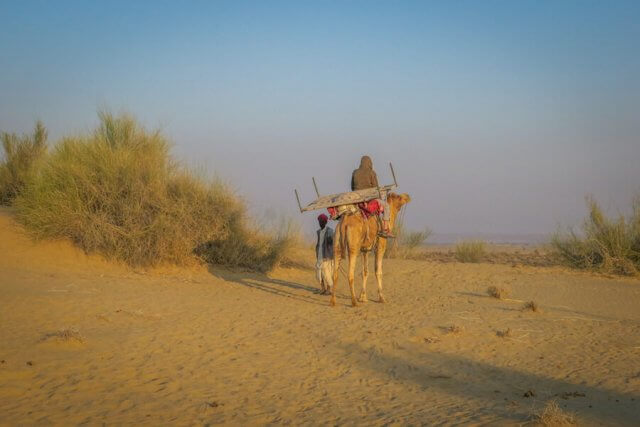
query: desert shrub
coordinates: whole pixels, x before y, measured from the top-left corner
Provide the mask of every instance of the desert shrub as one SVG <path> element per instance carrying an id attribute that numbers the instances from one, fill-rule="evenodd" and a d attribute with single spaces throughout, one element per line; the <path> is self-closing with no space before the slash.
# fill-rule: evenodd
<path id="1" fill-rule="evenodd" d="M 264 272 L 269 271 L 283 262 L 296 265 L 298 260 L 289 257 L 291 251 L 301 240 L 300 233 L 296 225 L 289 221 L 282 224 L 278 230 L 266 231 L 254 224 L 248 224 L 248 219 L 241 216 L 235 216 L 229 224 L 229 233 L 223 238 L 211 240 L 200 246 L 196 252 L 204 260 L 209 263 L 232 267 L 237 267 Z"/>
<path id="2" fill-rule="evenodd" d="M 0 137 L 4 154 L 2 163 L 0 161 L 0 205 L 10 205 L 16 197 L 23 189 L 30 175 L 32 174 L 36 164 L 41 160 L 46 153 L 46 148 L 47 132 L 42 123 L 38 121 L 35 126 L 33 134 L 27 134 L 20 136 L 13 133 L 9 133 L 3 132 Z"/>
<path id="3" fill-rule="evenodd" d="M 555 400 L 550 400 L 541 411 L 534 413 L 532 417 L 533 421 L 540 425 L 553 427 L 560 426 L 569 426 L 577 424 L 576 416 L 572 412 L 567 412 L 561 409 Z"/>
<path id="4" fill-rule="evenodd" d="M 528 301 L 522 306 L 521 310 L 524 311 L 540 312 L 540 308 L 538 304 L 534 301 Z"/>
<path id="5" fill-rule="evenodd" d="M 628 219 L 621 215 L 616 219 L 607 218 L 596 201 L 588 196 L 587 203 L 589 214 L 582 226 L 582 233 L 576 233 L 572 228 L 565 232 L 559 230 L 551 237 L 551 245 L 555 256 L 565 264 L 578 269 L 590 269 L 629 275 L 637 274 L 640 264 L 640 198 L 634 201 L 632 213 Z"/>
<path id="6" fill-rule="evenodd" d="M 420 231 L 408 231 L 402 235 L 400 243 L 403 247 L 409 250 L 412 250 L 425 243 L 425 242 L 432 233 L 429 228 L 425 228 L 424 230 Z"/>
<path id="7" fill-rule="evenodd" d="M 158 132 L 150 132 L 139 126 L 135 120 L 127 115 L 115 116 L 109 113 L 100 113 L 100 125 L 89 135 L 64 138 L 33 176 L 15 203 L 18 219 L 38 238 L 69 238 L 87 252 L 98 252 L 109 258 L 123 261 L 131 265 L 152 265 L 160 263 L 183 264 L 194 258 L 195 249 L 208 242 L 217 242 L 219 251 L 229 250 L 222 242 L 233 242 L 240 247 L 233 257 L 227 256 L 229 266 L 236 260 L 242 265 L 248 257 L 266 254 L 273 259 L 278 257 L 279 247 L 270 246 L 281 242 L 263 238 L 260 234 L 246 228 L 246 209 L 243 202 L 224 184 L 218 180 L 208 180 L 178 165 L 170 156 L 168 141 Z"/>
<path id="8" fill-rule="evenodd" d="M 467 263 L 465 262 L 473 263 L 480 262 L 486 255 L 486 242 L 479 240 L 470 240 L 468 241 L 463 241 L 456 244 L 455 251 L 455 256 L 458 261 Z"/>
<path id="9" fill-rule="evenodd" d="M 432 233 L 431 229 L 427 227 L 420 231 L 411 231 L 407 229 L 403 221 L 397 221 L 393 231 L 396 237 L 393 242 L 386 256 L 390 258 L 411 258 L 419 247 L 425 243 Z"/>

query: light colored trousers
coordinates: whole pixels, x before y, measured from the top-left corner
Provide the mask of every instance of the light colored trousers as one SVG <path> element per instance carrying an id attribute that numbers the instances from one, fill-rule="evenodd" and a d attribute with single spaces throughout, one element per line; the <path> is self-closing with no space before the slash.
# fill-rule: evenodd
<path id="1" fill-rule="evenodd" d="M 383 220 L 388 221 L 390 220 L 390 210 L 388 202 L 384 199 L 377 199 L 379 203 L 383 206 Z"/>
<path id="2" fill-rule="evenodd" d="M 317 279 L 321 286 L 322 290 L 332 291 L 333 284 L 334 260 L 323 260 L 320 266 L 316 266 L 316 275 Z"/>

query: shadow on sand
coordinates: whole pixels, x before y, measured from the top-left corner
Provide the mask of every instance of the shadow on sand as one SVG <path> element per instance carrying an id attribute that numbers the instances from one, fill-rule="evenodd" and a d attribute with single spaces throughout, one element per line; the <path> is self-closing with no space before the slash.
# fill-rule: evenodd
<path id="1" fill-rule="evenodd" d="M 318 305 L 325 306 L 329 306 L 329 296 L 319 294 L 319 288 L 306 285 L 294 282 L 271 278 L 264 274 L 248 272 L 236 272 L 222 269 L 217 266 L 209 266 L 208 269 L 211 274 L 220 279 L 265 292 L 283 297 Z"/>
<path id="2" fill-rule="evenodd" d="M 364 348 L 361 344 L 354 343 L 343 346 L 345 357 L 388 381 L 396 381 L 415 384 L 424 390 L 434 389 L 463 398 L 460 404 L 464 405 L 465 400 L 472 399 L 483 403 L 486 407 L 479 411 L 491 417 L 518 422 L 523 422 L 530 419 L 533 408 L 540 410 L 548 400 L 557 399 L 560 405 L 570 411 L 575 411 L 579 419 L 597 420 L 606 424 L 634 425 L 640 412 L 640 393 L 625 393 L 583 384 L 576 384 L 562 379 L 502 366 L 494 366 L 486 362 L 471 359 L 457 355 L 436 352 L 406 353 L 406 357 L 395 351 L 391 354 Z M 525 393 L 530 390 L 535 390 L 532 398 L 525 397 Z"/>

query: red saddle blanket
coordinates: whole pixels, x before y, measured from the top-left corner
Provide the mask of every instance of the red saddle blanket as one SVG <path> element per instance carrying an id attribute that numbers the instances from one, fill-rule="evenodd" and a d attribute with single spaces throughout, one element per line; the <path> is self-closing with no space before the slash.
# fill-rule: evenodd
<path id="1" fill-rule="evenodd" d="M 365 217 L 366 218 L 372 215 L 377 215 L 382 213 L 383 209 L 382 205 L 378 201 L 377 199 L 373 199 L 368 201 L 358 203 L 357 206 Z M 338 215 L 338 211 L 336 207 L 330 207 L 327 209 L 332 218 L 336 218 Z"/>

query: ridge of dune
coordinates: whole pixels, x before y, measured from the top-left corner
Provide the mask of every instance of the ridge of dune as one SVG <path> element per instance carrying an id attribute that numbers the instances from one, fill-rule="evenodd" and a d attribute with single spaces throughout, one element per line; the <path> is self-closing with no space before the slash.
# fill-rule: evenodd
<path id="1" fill-rule="evenodd" d="M 83 253 L 68 242 L 33 242 L 5 209 L 0 218 L 0 424 L 76 424 L 80 423 L 151 424 L 255 424 L 278 423 L 315 424 L 523 424 L 548 401 L 557 400 L 563 410 L 575 412 L 582 425 L 635 425 L 640 411 L 640 280 L 572 272 L 559 268 L 513 267 L 509 265 L 445 263 L 408 260 L 384 260 L 386 305 L 372 302 L 351 309 L 344 277 L 340 276 L 338 306 L 330 309 L 327 296 L 317 295 L 313 270 L 282 268 L 268 275 L 229 271 L 213 267 L 136 270 Z M 510 294 L 504 301 L 487 296 L 488 286 L 504 287 Z M 533 300 L 542 308 L 536 313 L 521 310 L 523 302 Z M 368 298 L 376 300 L 376 281 L 369 279 Z M 300 256 L 314 258 L 311 249 Z"/>

